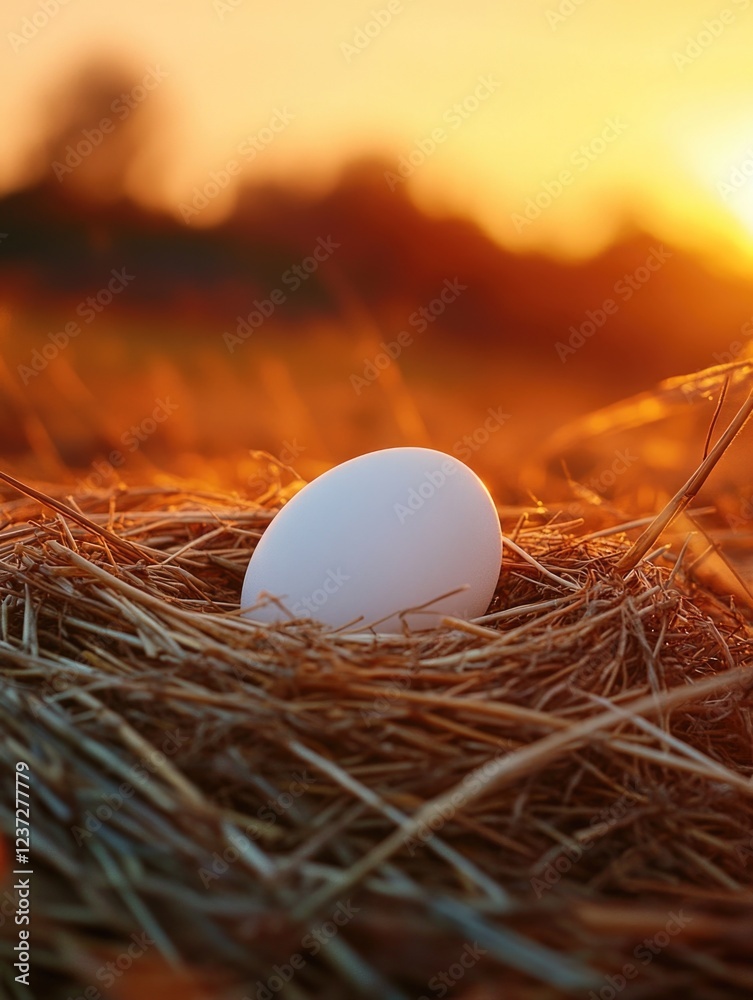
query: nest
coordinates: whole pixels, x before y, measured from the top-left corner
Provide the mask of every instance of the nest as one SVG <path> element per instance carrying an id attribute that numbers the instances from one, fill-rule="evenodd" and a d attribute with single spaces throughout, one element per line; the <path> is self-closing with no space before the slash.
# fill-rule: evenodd
<path id="1" fill-rule="evenodd" d="M 732 998 L 753 992 L 750 929 L 753 924 L 753 772 L 751 709 L 753 628 L 734 602 L 713 596 L 685 573 L 681 550 L 650 554 L 624 569 L 636 529 L 615 524 L 592 531 L 545 508 L 502 513 L 507 549 L 494 605 L 483 620 L 400 637 L 331 633 L 310 622 L 261 627 L 238 616 L 237 601 L 250 552 L 275 513 L 275 495 L 262 502 L 170 487 L 127 488 L 97 495 L 41 495 L 25 487 L 0 506 L 0 709 L 3 775 L 0 809 L 6 849 L 0 941 L 5 994 L 54 1000 L 77 996 L 313 1000 L 363 997 L 480 999 L 615 996 Z M 18 761 L 28 765 L 31 833 L 31 987 L 15 983 L 18 938 L 13 775 Z"/>

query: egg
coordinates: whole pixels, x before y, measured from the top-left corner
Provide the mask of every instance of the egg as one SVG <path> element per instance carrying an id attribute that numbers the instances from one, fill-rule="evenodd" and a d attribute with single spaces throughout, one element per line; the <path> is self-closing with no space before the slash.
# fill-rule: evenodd
<path id="1" fill-rule="evenodd" d="M 264 623 L 309 617 L 335 629 L 360 632 L 370 626 L 378 633 L 402 633 L 404 621 L 412 631 L 437 627 L 444 615 L 466 619 L 483 615 L 491 602 L 500 572 L 502 549 L 500 524 L 495 505 L 485 485 L 471 469 L 457 459 L 434 449 L 400 446 L 368 453 L 336 466 L 303 487 L 274 517 L 252 554 L 242 588 L 241 605 L 247 618 Z M 267 600 L 270 594 L 280 603 Z"/>

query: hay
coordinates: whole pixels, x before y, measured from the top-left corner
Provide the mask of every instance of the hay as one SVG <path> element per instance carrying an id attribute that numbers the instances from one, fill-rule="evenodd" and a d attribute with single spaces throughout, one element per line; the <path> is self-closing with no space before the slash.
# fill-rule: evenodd
<path id="1" fill-rule="evenodd" d="M 98 495 L 24 495 L 8 488 L 0 514 L 0 712 L 3 776 L 0 814 L 10 853 L 14 836 L 11 784 L 16 761 L 30 764 L 33 882 L 32 989 L 14 985 L 11 963 L 18 932 L 4 905 L 0 949 L 7 995 L 56 999 L 70 996 L 263 998 L 438 997 L 451 990 L 458 1000 L 603 995 L 629 981 L 632 997 L 743 997 L 753 989 L 750 942 L 753 809 L 751 705 L 753 630 L 744 613 L 691 582 L 677 547 L 620 570 L 639 531 L 615 526 L 592 531 L 543 507 L 502 512 L 507 541 L 504 568 L 491 613 L 476 624 L 453 622 L 434 632 L 394 638 L 330 634 L 309 622 L 264 628 L 237 617 L 237 600 L 249 553 L 273 515 L 275 504 L 170 487 L 129 488 Z"/>

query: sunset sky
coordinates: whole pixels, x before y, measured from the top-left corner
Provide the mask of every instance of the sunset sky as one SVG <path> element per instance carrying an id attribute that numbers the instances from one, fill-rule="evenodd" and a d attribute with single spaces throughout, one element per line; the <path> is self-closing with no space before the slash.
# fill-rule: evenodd
<path id="1" fill-rule="evenodd" d="M 723 267 L 751 268 L 753 254 L 753 1 L 619 0 L 373 0 L 369 2 L 259 3 L 254 0 L 129 0 L 128 4 L 99 0 L 4 0 L 0 14 L 0 122 L 3 131 L 0 183 L 5 190 L 23 183 L 24 163 L 38 140 L 50 93 L 61 93 L 84 63 L 97 59 L 125 65 L 137 82 L 158 65 L 165 78 L 144 96 L 162 119 L 152 156 L 160 164 L 161 176 L 135 175 L 132 188 L 140 199 L 170 208 L 179 218 L 193 191 L 235 162 L 242 178 L 327 183 L 348 159 L 370 153 L 383 155 L 395 168 L 384 184 L 403 185 L 398 169 L 401 156 L 414 160 L 408 187 L 425 207 L 468 213 L 504 244 L 580 255 L 595 251 L 631 219 L 665 238 L 702 251 Z M 214 200 L 201 222 L 218 218 L 231 208 L 236 175 L 226 193 Z"/>

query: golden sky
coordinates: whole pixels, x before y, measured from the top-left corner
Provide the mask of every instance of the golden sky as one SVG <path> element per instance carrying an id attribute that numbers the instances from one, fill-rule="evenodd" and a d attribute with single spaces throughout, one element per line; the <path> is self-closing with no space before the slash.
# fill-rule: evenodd
<path id="1" fill-rule="evenodd" d="M 85 60 L 124 57 L 137 81 L 158 65 L 165 78 L 144 96 L 165 114 L 157 151 L 164 176 L 137 196 L 169 207 L 179 217 L 193 190 L 236 163 L 239 175 L 252 180 L 292 177 L 326 183 L 346 159 L 371 152 L 383 154 L 395 168 L 385 185 L 407 184 L 424 206 L 468 213 L 505 244 L 577 254 L 593 252 L 629 217 L 666 239 L 699 249 L 723 266 L 750 268 L 753 254 L 753 0 L 690 2 L 683 0 L 378 0 L 263 3 L 255 0 L 4 0 L 0 13 L 0 123 L 3 135 L 0 186 L 18 185 L 23 157 L 34 143 L 48 93 L 60 90 Z M 201 222 L 216 218 L 232 206 L 233 176 L 227 192 L 213 201 Z"/>

